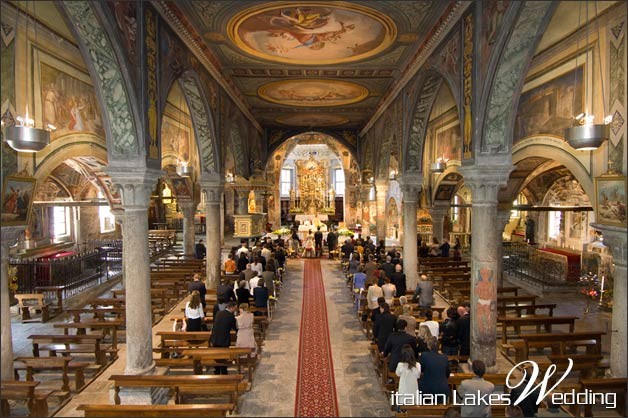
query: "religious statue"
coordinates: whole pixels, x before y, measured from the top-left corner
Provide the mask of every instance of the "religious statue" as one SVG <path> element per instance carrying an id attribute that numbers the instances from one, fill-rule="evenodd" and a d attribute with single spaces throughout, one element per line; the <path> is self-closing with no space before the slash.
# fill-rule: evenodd
<path id="1" fill-rule="evenodd" d="M 248 201 L 248 212 L 251 213 L 255 213 L 256 211 L 256 205 L 254 189 L 249 192 Z"/>

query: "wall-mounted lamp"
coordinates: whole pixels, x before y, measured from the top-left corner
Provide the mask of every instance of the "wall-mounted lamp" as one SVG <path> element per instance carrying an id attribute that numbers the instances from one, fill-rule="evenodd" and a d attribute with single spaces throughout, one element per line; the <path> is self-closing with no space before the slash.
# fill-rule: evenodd
<path id="1" fill-rule="evenodd" d="M 228 171 L 225 175 L 225 181 L 228 183 L 233 183 L 235 180 L 234 176 L 232 172 Z"/>
<path id="2" fill-rule="evenodd" d="M 184 161 L 180 161 L 177 165 L 177 174 L 182 177 L 190 177 L 193 171 L 192 167 L 189 163 Z"/>

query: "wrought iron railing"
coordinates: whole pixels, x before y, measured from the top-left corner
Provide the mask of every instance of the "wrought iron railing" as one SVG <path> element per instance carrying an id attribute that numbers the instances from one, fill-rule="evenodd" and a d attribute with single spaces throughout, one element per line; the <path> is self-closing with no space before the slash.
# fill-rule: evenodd
<path id="1" fill-rule="evenodd" d="M 559 286 L 568 284 L 565 279 L 567 273 L 565 264 L 552 259 L 550 254 L 544 253 L 541 255 L 539 250 L 535 246 L 522 242 L 503 242 L 503 272 L 513 277 L 525 281 L 535 283 L 542 286 Z"/>

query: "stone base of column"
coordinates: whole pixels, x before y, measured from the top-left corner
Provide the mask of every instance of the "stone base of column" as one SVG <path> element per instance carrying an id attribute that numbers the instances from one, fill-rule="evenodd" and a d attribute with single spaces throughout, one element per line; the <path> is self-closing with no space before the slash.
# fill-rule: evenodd
<path id="1" fill-rule="evenodd" d="M 167 404 L 169 399 L 171 398 L 169 388 L 129 388 L 125 387 L 120 390 L 119 395 L 121 404 L 138 405 L 163 404 Z M 168 369 L 164 367 L 154 367 L 154 362 L 152 369 L 145 373 L 124 373 L 128 375 L 153 375 L 157 376 L 167 374 Z M 113 405 L 115 402 L 115 392 L 113 386 L 110 390 L 110 401 Z"/>
<path id="2" fill-rule="evenodd" d="M 162 375 L 166 373 L 166 370 L 162 368 L 157 368 L 154 361 L 152 361 L 151 364 L 147 368 L 143 369 L 132 369 L 127 367 L 125 370 L 125 375 Z M 160 370 L 163 369 L 163 371 Z"/>

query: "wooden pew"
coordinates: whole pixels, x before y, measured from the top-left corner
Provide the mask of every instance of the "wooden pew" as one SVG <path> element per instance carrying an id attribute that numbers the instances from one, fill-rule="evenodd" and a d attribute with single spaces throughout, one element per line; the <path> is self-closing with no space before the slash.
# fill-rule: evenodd
<path id="1" fill-rule="evenodd" d="M 109 348 L 103 348 L 101 343 L 103 338 L 102 333 L 96 333 L 85 335 L 31 335 L 27 338 L 32 341 L 34 357 L 39 357 L 42 350 L 49 351 L 51 356 L 56 356 L 57 352 L 64 355 L 81 354 L 94 354 L 96 364 L 103 366 L 107 364 L 106 354 L 109 353 L 112 361 L 117 355 L 117 349 Z"/>
<path id="2" fill-rule="evenodd" d="M 235 374 L 231 375 L 112 375 L 108 380 L 113 381 L 114 389 L 114 401 L 116 405 L 120 405 L 120 387 L 161 387 L 170 388 L 174 393 L 175 404 L 180 404 L 183 395 L 228 395 L 236 411 L 239 394 L 245 392 L 247 388 L 247 384 L 244 380 L 244 376 L 240 374 Z"/>
<path id="3" fill-rule="evenodd" d="M 523 317 L 498 317 L 497 322 L 501 324 L 501 333 L 502 335 L 501 340 L 502 344 L 507 344 L 508 340 L 508 327 L 513 326 L 515 334 L 521 334 L 521 326 L 535 326 L 537 334 L 541 332 L 541 327 L 543 327 L 546 333 L 552 333 L 552 325 L 569 325 L 569 331 L 570 333 L 574 332 L 575 322 L 580 317 L 574 316 L 556 316 L 552 317 L 542 316 L 527 316 Z"/>
<path id="4" fill-rule="evenodd" d="M 499 316 L 506 316 L 507 314 L 514 313 L 518 318 L 524 315 L 536 315 L 538 310 L 547 310 L 547 316 L 553 316 L 553 312 L 557 305 L 555 304 L 539 304 L 537 305 L 517 305 L 501 306 L 497 306 L 497 311 Z"/>
<path id="5" fill-rule="evenodd" d="M 453 406 L 447 405 L 435 405 L 431 406 L 423 405 L 404 405 L 400 408 L 406 412 L 396 413 L 395 416 L 400 418 L 403 417 L 443 417 L 449 408 L 454 408 Z"/>
<path id="6" fill-rule="evenodd" d="M 65 312 L 71 314 L 74 322 L 81 322 L 81 314 L 91 314 L 93 319 L 104 320 L 106 315 L 114 316 L 114 318 L 119 319 L 123 319 L 126 311 L 125 307 L 112 307 L 108 308 L 102 307 L 97 308 L 74 308 L 66 309 Z"/>
<path id="7" fill-rule="evenodd" d="M 51 390 L 46 390 L 36 389 L 40 382 L 36 381 L 28 381 L 24 382 L 18 381 L 0 381 L 0 409 L 2 416 L 6 417 L 10 416 L 10 411 L 9 400 L 26 401 L 29 411 L 29 416 L 36 417 L 48 417 L 48 408 L 47 399 L 54 392 Z"/>
<path id="8" fill-rule="evenodd" d="M 50 318 L 48 305 L 44 299 L 44 295 L 40 293 L 36 293 L 34 294 L 17 294 L 13 296 L 18 300 L 18 310 L 21 314 L 22 321 L 30 320 L 32 319 L 30 310 L 31 308 L 35 310 L 35 312 L 41 312 L 41 322 L 47 322 Z"/>
<path id="9" fill-rule="evenodd" d="M 519 293 L 520 288 L 515 286 L 505 286 L 503 287 L 498 287 L 497 290 L 498 295 L 504 295 L 508 293 L 512 293 L 514 296 L 518 296 L 518 291 Z"/>
<path id="10" fill-rule="evenodd" d="M 222 360 L 235 363 L 238 373 L 241 374 L 243 362 L 248 368 L 248 382 L 252 381 L 253 374 L 252 374 L 254 362 L 254 349 L 242 347 L 209 347 L 211 348 L 191 349 L 183 350 L 182 355 L 192 360 L 193 369 L 195 374 L 202 374 L 203 366 L 208 366 L 208 362 L 211 363 Z M 215 364 L 210 365 L 215 366 Z"/>
<path id="11" fill-rule="evenodd" d="M 451 266 L 455 267 L 460 266 L 466 267 L 469 265 L 469 261 L 455 260 L 452 258 L 434 257 L 436 258 L 427 259 L 423 258 L 419 259 L 419 266 Z"/>
<path id="12" fill-rule="evenodd" d="M 517 363 L 528 359 L 530 348 L 552 348 L 554 354 L 567 354 L 566 348 L 569 347 L 585 346 L 588 354 L 601 354 L 601 337 L 607 333 L 599 331 L 588 332 L 584 332 L 561 333 L 555 334 L 542 333 L 536 334 L 520 334 L 521 341 L 515 341 L 511 343 L 515 350 L 515 360 Z"/>
<path id="13" fill-rule="evenodd" d="M 588 390 L 595 392 L 608 392 L 617 393 L 617 411 L 621 417 L 626 417 L 626 412 L 627 387 L 628 379 L 624 378 L 602 378 L 598 379 L 580 379 L 581 391 Z M 584 407 L 584 417 L 593 417 L 593 405 L 588 403 Z"/>
<path id="14" fill-rule="evenodd" d="M 90 364 L 86 362 L 77 362 L 71 357 L 19 357 L 15 359 L 14 368 L 15 374 L 19 377 L 18 372 L 23 370 L 26 372 L 25 377 L 26 381 L 34 381 L 34 375 L 37 374 L 54 372 L 55 373 L 61 373 L 61 391 L 70 392 L 69 377 L 70 373 L 73 373 L 75 377 L 75 389 L 77 393 L 85 384 L 84 371 Z"/>
<path id="15" fill-rule="evenodd" d="M 549 383 L 553 385 L 557 379 L 562 375 L 561 373 L 567 369 L 570 358 L 573 362 L 570 377 L 575 372 L 579 373 L 580 378 L 596 378 L 601 375 L 603 376 L 603 371 L 609 367 L 609 363 L 603 360 L 603 355 L 577 354 L 568 354 L 566 355 L 548 355 L 549 362 L 537 362 L 543 376 L 546 371 L 553 363 L 557 368 L 557 372 L 549 379 Z"/>
<path id="16" fill-rule="evenodd" d="M 98 404 L 81 404 L 76 409 L 84 412 L 84 417 L 133 417 L 137 416 L 150 417 L 194 417 L 217 416 L 226 416 L 227 412 L 234 409 L 234 404 L 191 404 L 187 405 L 183 404 L 171 405 L 120 405 Z"/>
<path id="17" fill-rule="evenodd" d="M 111 335 L 112 347 L 113 349 L 117 349 L 118 338 L 117 334 L 117 330 L 125 325 L 125 321 L 121 319 L 114 319 L 110 320 L 85 320 L 81 322 L 59 323 L 53 324 L 54 328 L 59 328 L 64 330 L 64 334 L 69 335 L 69 329 L 76 329 L 76 335 L 87 335 L 86 331 L 89 329 L 99 329 L 103 331 L 103 337 L 107 335 Z"/>
<path id="18" fill-rule="evenodd" d="M 207 331 L 190 332 L 182 331 L 161 331 L 156 334 L 161 340 L 157 348 L 152 350 L 161 353 L 161 358 L 170 358 L 172 353 L 181 353 L 182 350 L 195 347 L 200 347 L 207 348 L 209 344 L 209 340 L 211 336 L 211 332 Z"/>
<path id="19" fill-rule="evenodd" d="M 536 296 L 532 295 L 507 296 L 499 296 L 498 294 L 497 301 L 497 306 L 504 306 L 513 305 L 526 304 L 535 305 L 536 301 Z"/>

